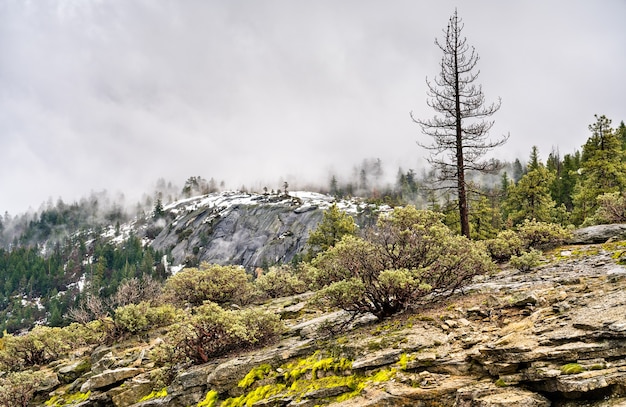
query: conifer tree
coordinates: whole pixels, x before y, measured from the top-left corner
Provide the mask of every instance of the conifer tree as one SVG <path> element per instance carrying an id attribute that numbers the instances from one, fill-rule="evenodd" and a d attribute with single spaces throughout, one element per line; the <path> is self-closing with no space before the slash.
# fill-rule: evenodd
<path id="1" fill-rule="evenodd" d="M 332 204 L 324 213 L 322 220 L 315 230 L 311 232 L 307 243 L 310 247 L 309 257 L 314 257 L 317 253 L 325 251 L 332 247 L 346 235 L 355 235 L 357 231 L 357 226 L 352 217 L 339 209 L 336 204 Z"/>
<path id="2" fill-rule="evenodd" d="M 552 210 L 556 205 L 550 194 L 550 186 L 553 181 L 554 175 L 539 161 L 537 147 L 533 145 L 528 167 L 528 172 L 521 178 L 517 184 L 511 186 L 508 191 L 508 196 L 505 204 L 508 215 L 508 221 L 513 225 L 517 225 L 526 219 L 544 222 L 550 222 L 552 219 Z"/>
<path id="3" fill-rule="evenodd" d="M 597 208 L 597 197 L 605 193 L 618 192 L 623 191 L 626 184 L 626 166 L 623 160 L 622 142 L 611 127 L 611 120 L 603 116 L 594 115 L 597 121 L 588 127 L 592 134 L 583 147 L 581 162 L 581 176 L 575 188 L 573 199 L 574 208 L 573 213 L 573 220 L 577 223 L 581 223 L 588 217 L 593 215 Z"/>
<path id="4" fill-rule="evenodd" d="M 466 173 L 473 171 L 490 172 L 500 168 L 496 161 L 483 161 L 484 155 L 490 150 L 503 144 L 508 137 L 493 141 L 487 138 L 494 122 L 485 120 L 500 109 L 500 101 L 487 105 L 481 86 L 474 84 L 480 72 L 477 68 L 479 57 L 474 48 L 469 46 L 466 38 L 461 35 L 464 26 L 456 11 L 450 18 L 443 41 L 435 40 L 435 43 L 443 53 L 439 75 L 433 82 L 426 80 L 429 98 L 427 104 L 438 113 L 433 118 L 425 120 L 412 117 L 414 121 L 420 125 L 423 133 L 433 138 L 433 143 L 429 145 L 420 144 L 432 152 L 429 162 L 439 170 L 438 177 L 443 188 L 457 189 L 458 205 L 462 236 L 470 237 L 468 190 Z"/>

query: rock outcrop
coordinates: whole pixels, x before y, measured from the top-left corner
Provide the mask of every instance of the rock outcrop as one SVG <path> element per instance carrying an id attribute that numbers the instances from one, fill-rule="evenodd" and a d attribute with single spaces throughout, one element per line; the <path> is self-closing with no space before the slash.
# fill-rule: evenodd
<path id="1" fill-rule="evenodd" d="M 569 241 L 570 244 L 590 244 L 603 243 L 612 240 L 622 240 L 626 238 L 626 224 L 607 224 L 605 225 L 596 225 L 578 229 L 574 231 L 570 240 Z"/>
<path id="2" fill-rule="evenodd" d="M 203 365 L 181 368 L 168 386 L 159 393 L 151 371 L 154 367 L 145 355 L 159 340 L 136 344 L 97 348 L 87 356 L 58 363 L 40 393 L 40 405 L 51 395 L 82 393 L 87 399 L 75 405 L 128 407 L 169 406 L 175 407 L 196 406 L 209 395 L 219 404 L 228 398 L 232 405 L 275 406 L 415 406 L 500 407 L 504 406 L 557 407 L 626 405 L 626 268 L 618 262 L 626 243 L 617 242 L 612 244 L 564 248 L 547 256 L 543 266 L 524 273 L 504 266 L 496 275 L 478 277 L 465 293 L 428 309 L 415 310 L 380 322 L 366 316 L 357 320 L 347 320 L 344 312 L 321 311 L 309 304 L 310 294 L 269 301 L 264 307 L 282 316 L 288 329 L 280 342 L 264 349 L 219 358 Z"/>
<path id="3" fill-rule="evenodd" d="M 334 198 L 320 194 L 295 192 L 288 196 L 265 195 L 238 193 L 222 193 L 193 198 L 176 203 L 166 207 L 164 218 L 142 231 L 144 235 L 160 231 L 150 244 L 156 249 L 172 253 L 171 264 L 195 263 L 204 261 L 219 264 L 236 264 L 251 269 L 269 264 L 289 262 L 304 250 L 309 233 L 321 221 L 324 211 L 334 202 Z M 372 212 L 372 208 L 354 201 L 342 201 L 338 203 L 341 208 L 352 214 L 359 223 L 364 224 L 371 221 L 367 214 Z"/>

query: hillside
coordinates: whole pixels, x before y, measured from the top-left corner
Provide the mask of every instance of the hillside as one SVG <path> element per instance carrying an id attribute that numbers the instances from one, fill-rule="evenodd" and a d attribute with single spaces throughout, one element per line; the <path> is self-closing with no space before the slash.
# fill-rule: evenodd
<path id="1" fill-rule="evenodd" d="M 62 326 L 38 326 L 24 334 L 5 333 L 0 342 L 0 406 L 135 406 L 213 407 L 244 406 L 535 406 L 624 405 L 626 401 L 626 283 L 624 225 L 597 226 L 576 231 L 568 241 L 576 246 L 561 246 L 568 233 L 557 225 L 528 221 L 485 242 L 473 242 L 453 233 L 433 211 L 368 206 L 356 201 L 340 201 L 336 206 L 325 196 L 307 193 L 277 196 L 232 193 L 199 196 L 165 206 L 142 218 L 82 235 L 73 266 L 60 264 L 65 249 L 59 246 L 45 258 L 47 243 L 17 252 L 26 254 L 45 271 L 62 270 L 72 290 L 59 291 L 56 300 L 76 294 L 74 305 Z M 312 261 L 302 261 L 309 230 L 326 230 L 327 244 Z M 52 317 L 41 298 L 18 297 L 13 307 L 36 307 L 44 316 Z M 357 230 L 354 217 L 364 226 L 373 223 L 368 214 L 387 212 L 372 228 Z M 7 314 L 15 319 L 14 308 Z"/>
<path id="2" fill-rule="evenodd" d="M 43 211 L 36 218 L 8 227 L 4 234 L 17 233 L 13 238 L 4 238 L 5 242 L 13 242 L 0 250 L 0 329 L 11 333 L 32 327 L 35 321 L 59 326 L 70 322 L 62 316 L 92 293 L 107 298 L 114 294 L 123 280 L 150 278 L 160 281 L 186 266 L 196 266 L 202 262 L 242 265 L 250 272 L 258 268 L 296 261 L 304 253 L 309 232 L 319 223 L 325 210 L 334 202 L 363 225 L 373 222 L 377 212 L 386 208 L 366 204 L 359 200 L 337 200 L 325 195 L 307 192 L 292 192 L 288 194 L 252 194 L 237 192 L 224 192 L 196 196 L 176 201 L 159 209 L 130 218 L 113 203 L 106 209 L 98 209 L 102 200 L 93 199 L 73 205 L 58 204 Z"/>
<path id="3" fill-rule="evenodd" d="M 287 328 L 279 342 L 268 347 L 213 359 L 204 364 L 181 368 L 168 386 L 154 392 L 159 370 L 149 356 L 160 344 L 167 327 L 152 330 L 109 345 L 84 347 L 39 369 L 45 376 L 39 383 L 36 401 L 29 405 L 120 406 L 235 406 L 302 406 L 325 405 L 348 406 L 592 406 L 626 405 L 626 268 L 616 263 L 626 248 L 626 241 L 607 244 L 561 247 L 545 255 L 543 265 L 523 273 L 504 264 L 494 276 L 477 278 L 466 291 L 430 308 L 410 311 L 380 322 L 365 316 L 331 333 L 346 317 L 345 312 L 321 309 L 311 304 L 311 294 L 280 298 L 263 303 L 263 308 L 279 315 Z"/>

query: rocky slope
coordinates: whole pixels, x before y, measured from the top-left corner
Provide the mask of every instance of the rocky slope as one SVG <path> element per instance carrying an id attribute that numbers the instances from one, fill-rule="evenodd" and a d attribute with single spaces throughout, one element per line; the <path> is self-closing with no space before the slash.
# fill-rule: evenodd
<path id="1" fill-rule="evenodd" d="M 255 406 L 468 406 L 626 406 L 626 267 L 619 264 L 626 242 L 564 247 L 547 254 L 545 265 L 524 273 L 504 265 L 496 275 L 480 277 L 465 292 L 429 309 L 414 310 L 381 322 L 367 315 L 351 322 L 342 311 L 320 310 L 309 304 L 310 294 L 270 301 L 264 306 L 280 314 L 288 329 L 278 344 L 260 351 L 243 353 L 183 369 L 165 389 L 155 393 L 154 366 L 149 357 L 150 350 L 159 343 L 160 331 L 108 347 L 78 352 L 45 368 L 49 376 L 40 389 L 37 404 L 91 406 Z"/>
<path id="2" fill-rule="evenodd" d="M 321 221 L 324 211 L 336 200 L 330 196 L 307 192 L 292 192 L 288 195 L 269 195 L 229 192 L 196 197 L 174 203 L 166 206 L 161 220 L 147 225 L 137 231 L 132 223 L 127 230 L 146 237 L 146 242 L 156 249 L 170 253 L 170 263 L 176 265 L 191 261 L 195 263 L 204 261 L 219 264 L 238 264 L 250 269 L 261 266 L 288 262 L 304 250 L 309 233 Z M 359 202 L 342 200 L 336 203 L 339 207 L 354 216 L 358 223 L 365 224 L 369 221 L 368 214 L 375 208 Z"/>

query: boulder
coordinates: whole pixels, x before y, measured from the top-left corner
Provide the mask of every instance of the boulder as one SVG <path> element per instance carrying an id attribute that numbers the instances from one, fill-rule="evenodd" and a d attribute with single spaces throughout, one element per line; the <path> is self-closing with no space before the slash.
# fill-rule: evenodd
<path id="1" fill-rule="evenodd" d="M 82 358 L 84 359 L 79 359 L 67 365 L 60 367 L 57 373 L 60 381 L 65 384 L 71 383 L 81 376 L 86 372 L 90 370 L 91 366 L 91 361 L 86 358 Z"/>
<path id="2" fill-rule="evenodd" d="M 139 368 L 118 368 L 120 369 L 106 370 L 103 372 L 92 377 L 81 386 L 81 392 L 85 393 L 86 391 L 101 389 L 123 381 L 136 376 L 144 372 L 144 370 Z"/>
<path id="3" fill-rule="evenodd" d="M 127 407 L 132 405 L 145 396 L 151 393 L 153 384 L 149 379 L 138 379 L 136 378 L 127 382 L 123 388 L 111 397 L 115 407 Z"/>
<path id="4" fill-rule="evenodd" d="M 575 230 L 568 242 L 570 244 L 590 244 L 603 243 L 611 239 L 617 239 L 621 240 L 626 238 L 626 224 L 610 224 L 608 225 L 599 225 L 591 226 Z"/>

